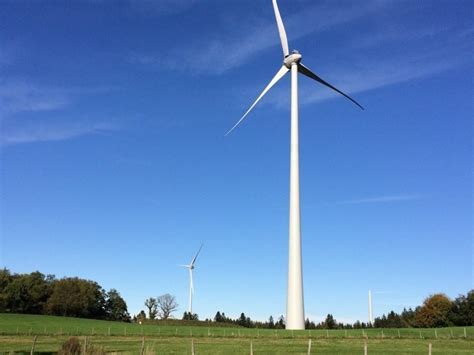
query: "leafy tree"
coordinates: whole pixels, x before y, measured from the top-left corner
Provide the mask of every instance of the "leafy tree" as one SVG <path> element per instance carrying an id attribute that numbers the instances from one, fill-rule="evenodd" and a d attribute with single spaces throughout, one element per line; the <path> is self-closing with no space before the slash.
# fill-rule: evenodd
<path id="1" fill-rule="evenodd" d="M 154 320 L 155 319 L 158 312 L 158 310 L 157 299 L 151 297 L 147 299 L 146 299 L 144 304 L 148 309 L 148 317 L 150 320 Z"/>
<path id="2" fill-rule="evenodd" d="M 423 305 L 416 311 L 415 318 L 418 326 L 423 327 L 443 327 L 449 325 L 449 321 L 448 316 L 453 306 L 452 302 L 446 295 L 442 294 L 435 294 L 425 299 Z"/>
<path id="3" fill-rule="evenodd" d="M 161 319 L 168 319 L 174 311 L 176 311 L 178 307 L 178 303 L 176 301 L 175 297 L 169 294 L 165 294 L 160 296 L 157 298 L 157 303 L 158 313 Z"/>
<path id="4" fill-rule="evenodd" d="M 48 314 L 98 319 L 105 319 L 105 293 L 101 287 L 95 282 L 76 278 L 64 278 L 54 282 L 52 288 L 52 292 L 46 304 L 46 310 Z"/>
<path id="5" fill-rule="evenodd" d="M 51 283 L 53 278 L 50 276 L 46 277 L 41 272 L 34 272 L 30 274 L 16 275 L 10 279 L 10 281 L 4 290 L 4 301 L 6 304 L 6 308 L 11 312 L 20 313 L 39 314 L 43 313 L 45 304 L 51 292 Z"/>
<path id="6" fill-rule="evenodd" d="M 467 296 L 461 295 L 457 297 L 454 301 L 451 309 L 448 315 L 449 321 L 455 325 L 460 326 L 470 326 L 474 325 L 474 290 L 472 290 L 467 293 Z"/>
<path id="7" fill-rule="evenodd" d="M 119 321 L 123 321 L 130 322 L 130 316 L 128 312 L 126 303 L 124 299 L 120 295 L 118 291 L 114 289 L 111 289 L 106 296 L 107 297 L 105 305 L 106 318 L 109 320 Z"/>

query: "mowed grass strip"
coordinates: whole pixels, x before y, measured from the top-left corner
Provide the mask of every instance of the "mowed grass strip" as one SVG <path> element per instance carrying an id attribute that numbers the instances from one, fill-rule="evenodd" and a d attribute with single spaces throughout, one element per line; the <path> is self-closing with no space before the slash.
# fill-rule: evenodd
<path id="1" fill-rule="evenodd" d="M 251 341 L 255 354 L 307 354 L 308 339 L 271 339 L 267 338 L 261 339 L 204 338 L 166 337 L 145 337 L 144 349 L 147 354 L 159 353 L 164 354 L 191 354 L 191 342 L 193 341 L 196 354 L 249 354 Z M 428 344 L 432 342 L 433 354 L 472 354 L 474 350 L 474 342 L 470 340 L 458 339 L 447 339 L 430 341 L 415 339 L 369 339 L 367 343 L 370 354 L 427 354 Z M 319 354 L 346 354 L 363 353 L 364 340 L 351 338 L 343 339 L 338 338 L 330 339 L 312 339 L 312 353 Z M 125 337 L 117 336 L 113 337 L 93 336 L 88 338 L 88 343 L 107 352 L 140 353 L 142 348 L 142 339 L 138 337 Z M 29 336 L 0 336 L 0 352 L 30 352 L 33 339 Z M 69 336 L 38 336 L 35 348 L 37 352 L 57 352 Z M 85 337 L 79 337 L 80 341 L 84 342 Z"/>

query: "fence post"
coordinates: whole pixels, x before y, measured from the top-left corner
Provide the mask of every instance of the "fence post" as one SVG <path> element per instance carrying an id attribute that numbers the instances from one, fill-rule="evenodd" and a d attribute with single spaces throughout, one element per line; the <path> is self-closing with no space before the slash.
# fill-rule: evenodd
<path id="1" fill-rule="evenodd" d="M 401 338 L 400 331 L 398 328 L 398 338 Z"/>
<path id="2" fill-rule="evenodd" d="M 345 331 L 345 337 L 347 337 L 347 328 Z"/>
<path id="3" fill-rule="evenodd" d="M 108 328 L 108 335 L 109 337 L 111 332 L 110 331 L 110 325 Z"/>
<path id="4" fill-rule="evenodd" d="M 176 327 L 175 329 L 175 335 L 179 334 L 178 333 L 178 329 Z"/>
<path id="5" fill-rule="evenodd" d="M 145 344 L 145 337 L 142 337 L 141 351 L 140 354 L 142 355 L 144 354 Z"/>
<path id="6" fill-rule="evenodd" d="M 326 331 L 326 337 L 328 338 L 329 337 L 329 333 L 327 329 Z"/>
<path id="7" fill-rule="evenodd" d="M 83 354 L 87 354 L 87 335 L 84 340 L 84 349 Z"/>
<path id="8" fill-rule="evenodd" d="M 422 339 L 421 329 L 420 328 L 419 333 L 420 339 Z"/>
<path id="9" fill-rule="evenodd" d="M 208 338 L 210 335 L 210 328 L 208 328 Z"/>
<path id="10" fill-rule="evenodd" d="M 253 355 L 253 343 L 254 342 L 250 341 L 250 355 Z"/>
<path id="11" fill-rule="evenodd" d="M 435 327 L 435 336 L 436 340 L 438 337 L 437 333 L 437 329 Z"/>
<path id="12" fill-rule="evenodd" d="M 191 339 L 191 354 L 194 355 L 195 355 L 194 343 L 194 339 Z"/>
<path id="13" fill-rule="evenodd" d="M 309 339 L 308 344 L 308 349 L 307 354 L 310 355 L 311 353 L 311 347 L 312 343 L 311 339 Z"/>
<path id="14" fill-rule="evenodd" d="M 364 355 L 367 355 L 368 351 L 367 341 L 365 338 L 364 343 Z"/>
<path id="15" fill-rule="evenodd" d="M 383 330 L 381 331 L 382 339 L 384 338 L 384 334 Z"/>
<path id="16" fill-rule="evenodd" d="M 30 354 L 33 355 L 35 350 L 36 340 L 37 342 L 37 336 L 34 336 L 31 350 Z"/>
<path id="17" fill-rule="evenodd" d="M 466 329 L 464 326 L 464 338 L 467 338 Z"/>
<path id="18" fill-rule="evenodd" d="M 450 327 L 450 331 L 451 339 L 453 337 L 453 333 L 451 328 Z"/>
<path id="19" fill-rule="evenodd" d="M 428 350 L 428 354 L 431 355 L 432 355 L 432 345 L 433 344 L 429 343 Z"/>

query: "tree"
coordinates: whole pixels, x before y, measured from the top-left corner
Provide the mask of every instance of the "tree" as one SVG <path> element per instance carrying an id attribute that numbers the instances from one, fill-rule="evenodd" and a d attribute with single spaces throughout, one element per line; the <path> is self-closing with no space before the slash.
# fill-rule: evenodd
<path id="1" fill-rule="evenodd" d="M 141 325 L 146 319 L 146 314 L 142 309 L 139 314 L 138 314 L 136 318 L 137 318 L 137 320 Z"/>
<path id="2" fill-rule="evenodd" d="M 279 329 L 284 329 L 285 327 L 285 320 L 283 315 L 282 314 L 279 318 L 277 324 L 276 322 L 276 327 Z"/>
<path id="3" fill-rule="evenodd" d="M 48 314 L 98 319 L 105 319 L 105 292 L 96 282 L 75 278 L 64 278 L 54 282 L 52 288 L 52 292 L 46 304 L 46 310 Z"/>
<path id="4" fill-rule="evenodd" d="M 2 275 L 2 283 L 8 283 L 1 294 L 5 295 L 1 298 L 7 311 L 18 313 L 40 314 L 43 313 L 45 304 L 49 297 L 51 292 L 51 284 L 54 277 L 46 276 L 39 272 L 33 272 L 30 274 L 15 275 L 9 278 L 6 274 Z"/>
<path id="5" fill-rule="evenodd" d="M 448 315 L 448 318 L 451 323 L 458 326 L 470 326 L 474 325 L 474 290 L 472 290 L 467 293 L 467 296 L 459 295 L 454 301 L 451 309 Z"/>
<path id="6" fill-rule="evenodd" d="M 244 313 L 241 313 L 241 314 L 237 322 L 237 324 L 241 326 L 245 327 L 249 326 L 247 324 L 247 319 Z"/>
<path id="7" fill-rule="evenodd" d="M 268 327 L 271 329 L 273 329 L 275 326 L 274 320 L 272 316 L 270 316 L 269 319 L 268 323 Z"/>
<path id="8" fill-rule="evenodd" d="M 188 320 L 195 321 L 199 320 L 198 314 L 195 313 L 193 314 L 190 312 L 185 311 L 183 315 L 183 320 Z"/>
<path id="9" fill-rule="evenodd" d="M 224 321 L 222 316 L 220 312 L 221 311 L 217 311 L 216 316 L 215 314 L 214 321 L 217 322 L 222 322 Z"/>
<path id="10" fill-rule="evenodd" d="M 178 307 L 178 303 L 176 301 L 175 297 L 169 294 L 166 294 L 159 296 L 157 300 L 157 305 L 159 317 L 162 319 L 168 319 L 174 311 L 176 311 Z"/>
<path id="11" fill-rule="evenodd" d="M 407 310 L 404 308 L 402 312 L 401 316 L 403 327 L 416 327 L 416 320 L 415 318 L 416 312 L 410 308 Z"/>
<path id="12" fill-rule="evenodd" d="M 106 317 L 108 320 L 119 321 L 123 321 L 130 322 L 130 316 L 128 312 L 126 303 L 124 299 L 120 295 L 118 291 L 114 289 L 111 289 L 106 296 L 107 297 L 105 305 Z"/>
<path id="13" fill-rule="evenodd" d="M 450 326 L 448 316 L 452 308 L 453 304 L 451 300 L 444 294 L 435 294 L 425 299 L 423 305 L 416 311 L 415 318 L 418 326 L 423 327 L 439 327 Z"/>
<path id="14" fill-rule="evenodd" d="M 154 320 L 156 317 L 158 311 L 157 307 L 158 307 L 157 303 L 157 299 L 151 297 L 147 299 L 146 299 L 144 304 L 148 309 L 148 317 L 150 320 Z"/>
<path id="15" fill-rule="evenodd" d="M 324 323 L 325 327 L 325 328 L 330 329 L 335 329 L 337 324 L 334 318 L 331 314 L 328 314 Z"/>

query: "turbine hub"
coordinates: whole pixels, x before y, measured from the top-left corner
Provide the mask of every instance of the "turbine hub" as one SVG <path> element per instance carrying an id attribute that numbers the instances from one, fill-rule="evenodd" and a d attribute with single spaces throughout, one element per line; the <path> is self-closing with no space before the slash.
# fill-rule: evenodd
<path id="1" fill-rule="evenodd" d="M 294 63 L 298 64 L 301 60 L 302 59 L 302 55 L 296 50 L 293 50 L 291 54 L 290 54 L 284 58 L 284 64 L 287 68 L 291 68 L 291 65 Z"/>

